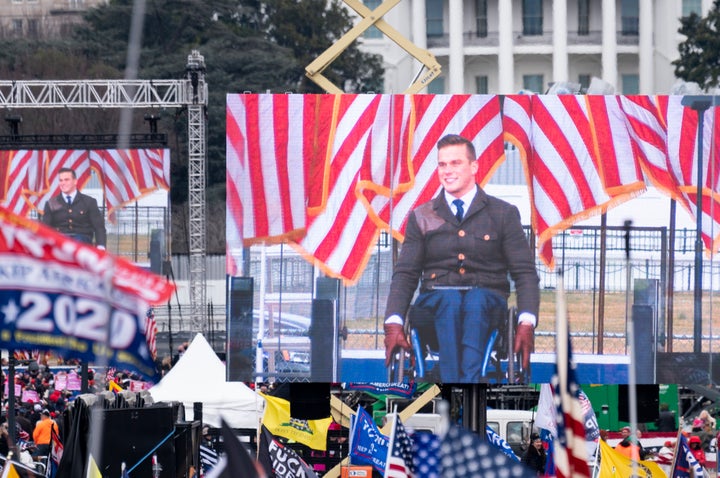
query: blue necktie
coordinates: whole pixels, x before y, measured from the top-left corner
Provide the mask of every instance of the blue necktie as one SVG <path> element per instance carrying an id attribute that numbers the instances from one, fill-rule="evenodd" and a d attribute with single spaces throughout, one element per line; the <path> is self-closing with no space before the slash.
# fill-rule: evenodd
<path id="1" fill-rule="evenodd" d="M 463 201 L 460 199 L 455 199 L 452 203 L 456 206 L 456 210 L 455 217 L 457 218 L 458 222 L 461 222 L 463 218 L 464 211 L 463 210 Z"/>
<path id="2" fill-rule="evenodd" d="M 66 195 L 66 200 L 69 205 L 73 204 L 72 203 L 72 198 L 69 194 L 67 197 Z"/>

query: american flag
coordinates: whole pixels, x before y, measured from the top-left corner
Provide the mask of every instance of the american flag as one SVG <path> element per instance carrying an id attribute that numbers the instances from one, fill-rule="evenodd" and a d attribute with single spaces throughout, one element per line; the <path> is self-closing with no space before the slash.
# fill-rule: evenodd
<path id="1" fill-rule="evenodd" d="M 154 360 L 157 356 L 156 336 L 157 334 L 157 325 L 154 312 L 154 308 L 150 307 L 147 312 L 146 316 L 145 329 L 145 333 L 148 346 L 151 356 Z"/>
<path id="2" fill-rule="evenodd" d="M 47 201 L 59 192 L 57 175 L 60 168 L 67 167 L 74 169 L 77 177 L 79 188 L 84 187 L 91 177 L 91 169 L 95 170 L 103 183 L 106 206 L 110 212 L 131 201 L 138 199 L 149 191 L 161 188 L 169 189 L 169 169 L 170 161 L 168 149 L 151 149 L 111 150 L 25 150 L 5 151 L 0 154 L 0 204 L 21 216 L 25 216 L 33 209 L 42 211 Z"/>
<path id="3" fill-rule="evenodd" d="M 448 133 L 460 133 L 475 143 L 479 162 L 478 182 L 484 184 L 503 158 L 502 127 L 498 96 L 487 95 L 227 95 L 227 182 L 227 245 L 234 250 L 255 243 L 289 241 L 305 257 L 316 262 L 325 273 L 351 284 L 358 281 L 369 259 L 381 230 L 391 229 L 396 237 L 401 238 L 409 211 L 432 197 L 439 190 L 434 148 L 438 139 Z"/>
<path id="4" fill-rule="evenodd" d="M 575 377 L 575 365 L 572 359 L 565 295 L 562 272 L 558 276 L 556 307 L 556 330 L 557 334 L 556 343 L 556 372 L 551 381 L 554 389 L 555 402 L 557 409 L 557 438 L 554 442 L 554 455 L 556 474 L 557 478 L 590 478 L 590 472 L 588 462 L 584 414 L 580 398 L 581 391 Z"/>
<path id="5" fill-rule="evenodd" d="M 416 478 L 440 478 L 440 462 L 439 455 L 441 442 L 439 436 L 431 432 L 425 431 L 417 431 L 412 435 L 413 447 L 413 459 L 416 472 Z"/>
<path id="6" fill-rule="evenodd" d="M 535 478 L 536 474 L 528 467 L 522 463 L 513 460 L 475 433 L 453 425 L 442 440 L 440 450 L 441 474 L 442 478 L 483 478 L 492 477 Z"/>
<path id="7" fill-rule="evenodd" d="M 384 478 L 404 478 L 413 477 L 415 473 L 415 469 L 413 461 L 413 442 L 407 433 L 399 417 L 395 415 L 388 448 L 388 454 Z"/>
<path id="8" fill-rule="evenodd" d="M 680 434 L 677 444 L 675 464 L 671 472 L 671 478 L 691 478 L 689 477 L 701 478 L 705 476 L 703 468 L 694 456 L 689 446 L 687 439 L 684 435 Z"/>
<path id="9" fill-rule="evenodd" d="M 551 239 L 560 231 L 575 223 L 592 215 L 600 214 L 642 192 L 645 188 L 640 170 L 632 153 L 632 142 L 626 128 L 620 107 L 615 97 L 592 97 L 565 95 L 515 96 L 505 98 L 504 123 L 507 139 L 516 143 L 526 166 L 531 197 L 532 215 L 542 259 L 547 265 L 553 266 Z"/>

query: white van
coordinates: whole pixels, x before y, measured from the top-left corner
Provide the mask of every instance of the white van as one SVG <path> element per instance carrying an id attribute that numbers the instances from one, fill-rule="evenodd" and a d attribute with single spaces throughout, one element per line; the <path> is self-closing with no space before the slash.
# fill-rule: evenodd
<path id="1" fill-rule="evenodd" d="M 535 412 L 522 410 L 509 410 L 487 409 L 487 425 L 489 426 L 504 439 L 513 450 L 517 456 L 521 457 L 529 442 L 533 428 L 533 424 L 535 417 Z"/>
<path id="2" fill-rule="evenodd" d="M 521 456 L 528 443 L 532 432 L 535 413 L 531 411 L 517 410 L 507 410 L 487 409 L 487 425 L 491 427 L 500 437 L 504 439 L 517 455 Z M 442 417 L 438 414 L 428 413 L 417 413 L 402 423 L 407 427 L 415 431 L 430 431 L 434 433 L 438 433 Z"/>

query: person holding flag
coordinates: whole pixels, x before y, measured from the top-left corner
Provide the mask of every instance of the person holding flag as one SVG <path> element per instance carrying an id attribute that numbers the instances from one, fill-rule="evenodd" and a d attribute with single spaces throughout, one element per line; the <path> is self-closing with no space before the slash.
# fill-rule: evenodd
<path id="1" fill-rule="evenodd" d="M 530 440 L 530 444 L 522 458 L 522 462 L 537 473 L 538 476 L 543 476 L 545 473 L 545 467 L 547 459 L 546 453 L 540 435 L 536 433 L 533 433 Z"/>

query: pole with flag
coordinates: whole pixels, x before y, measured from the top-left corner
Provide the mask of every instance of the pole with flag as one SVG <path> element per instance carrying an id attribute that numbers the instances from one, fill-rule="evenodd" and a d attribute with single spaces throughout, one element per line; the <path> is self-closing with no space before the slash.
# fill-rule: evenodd
<path id="1" fill-rule="evenodd" d="M 412 440 L 407 433 L 397 413 L 394 413 L 393 424 L 390 436 L 384 478 L 409 478 L 414 476 L 413 451 L 413 444 Z"/>
<path id="2" fill-rule="evenodd" d="M 572 359 L 571 347 L 563 278 L 563 273 L 559 269 L 558 276 L 556 307 L 556 372 L 552 379 L 552 383 L 555 390 L 555 402 L 557 409 L 557 437 L 554 441 L 554 455 L 556 474 L 557 478 L 589 478 L 590 474 L 587 458 L 586 438 L 583 409 L 580 400 L 580 388 L 576 381 L 575 374 L 575 365 Z"/>

